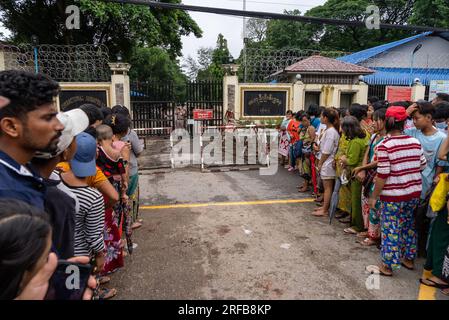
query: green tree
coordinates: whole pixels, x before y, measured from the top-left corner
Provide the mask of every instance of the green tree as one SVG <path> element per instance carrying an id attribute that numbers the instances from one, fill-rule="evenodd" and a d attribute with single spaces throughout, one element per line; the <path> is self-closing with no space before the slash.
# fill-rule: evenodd
<path id="1" fill-rule="evenodd" d="M 219 80 L 223 78 L 225 72 L 222 66 L 224 64 L 228 64 L 232 58 L 228 48 L 227 41 L 222 34 L 218 34 L 216 49 L 206 48 L 201 48 L 197 53 L 198 57 L 196 62 L 192 57 L 187 58 L 186 65 L 187 71 L 191 79 L 195 79 L 200 81 L 209 80 Z"/>
<path id="2" fill-rule="evenodd" d="M 10 41 L 16 43 L 30 43 L 32 35 L 38 36 L 40 43 L 51 44 L 103 44 L 108 47 L 112 56 L 121 51 L 126 59 L 130 58 L 134 47 L 142 46 L 147 47 L 159 46 L 167 50 L 171 57 L 180 56 L 182 47 L 181 36 L 192 34 L 200 38 L 202 32 L 196 23 L 185 11 L 175 10 L 156 9 L 143 6 L 102 2 L 93 0 L 52 0 L 40 1 L 18 0 L 1 0 L 0 5 L 0 17 L 4 25 L 12 34 Z M 68 16 L 65 12 L 67 5 L 76 4 L 81 9 L 80 30 L 68 30 L 65 26 L 65 21 Z M 180 3 L 182 0 L 161 0 L 161 2 Z"/>
<path id="3" fill-rule="evenodd" d="M 410 20 L 410 24 L 447 28 L 449 27 L 449 0 L 415 0 L 413 14 Z"/>
<path id="4" fill-rule="evenodd" d="M 325 51 L 344 51 L 349 52 L 356 51 L 382 44 L 386 42 L 397 40 L 412 34 L 412 32 L 406 32 L 398 30 L 378 30 L 361 27 L 338 26 L 319 24 L 313 24 L 290 21 L 278 20 L 272 20 L 268 23 L 266 43 L 270 46 L 276 48 L 286 48 L 291 47 L 309 49 L 317 49 Z M 365 11 L 369 5 L 375 5 L 379 7 L 381 19 L 382 23 L 399 24 L 406 24 L 411 17 L 414 0 L 328 0 L 325 4 L 313 8 L 306 12 L 305 16 L 340 19 L 350 21 L 363 21 L 370 15 Z M 286 11 L 287 14 L 298 15 L 302 14 L 297 10 L 293 11 Z"/>
<path id="5" fill-rule="evenodd" d="M 129 74 L 131 79 L 143 82 L 146 81 L 150 81 L 169 82 L 173 84 L 175 97 L 179 100 L 183 100 L 185 93 L 185 85 L 187 78 L 180 68 L 178 62 L 173 60 L 165 50 L 157 47 L 147 48 L 141 47 L 143 48 L 135 48 L 130 61 L 132 66 Z"/>

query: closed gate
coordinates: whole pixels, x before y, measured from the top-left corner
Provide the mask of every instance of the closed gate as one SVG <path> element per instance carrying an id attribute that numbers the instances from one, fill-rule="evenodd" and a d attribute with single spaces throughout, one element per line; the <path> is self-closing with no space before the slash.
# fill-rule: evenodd
<path id="1" fill-rule="evenodd" d="M 223 123 L 223 85 L 222 81 L 203 81 L 199 82 L 193 82 L 187 83 L 186 94 L 186 104 L 188 112 L 188 118 L 193 120 L 193 109 L 208 109 L 213 110 L 213 115 L 212 119 L 201 121 L 201 126 L 221 126 Z M 190 133 L 192 129 L 190 125 Z"/>
<path id="2" fill-rule="evenodd" d="M 163 135 L 169 135 L 174 127 L 175 121 L 175 114 L 174 110 L 175 106 L 173 90 L 173 86 L 171 83 L 149 82 L 133 82 L 131 85 L 131 107 L 133 115 L 133 126 L 140 136 Z"/>
<path id="3" fill-rule="evenodd" d="M 212 81 L 186 82 L 183 90 L 178 90 L 179 97 L 176 97 L 173 83 L 163 83 L 154 81 L 152 82 L 135 82 L 131 83 L 131 107 L 133 115 L 133 125 L 140 136 L 163 135 L 169 135 L 171 131 L 175 129 L 176 123 L 176 106 L 184 106 L 186 109 L 186 119 L 193 119 L 193 109 L 213 109 L 213 118 L 199 123 L 202 126 L 219 126 L 223 124 L 223 86 L 222 81 Z M 187 125 L 186 130 L 187 128 L 192 135 L 193 131 L 193 125 Z"/>

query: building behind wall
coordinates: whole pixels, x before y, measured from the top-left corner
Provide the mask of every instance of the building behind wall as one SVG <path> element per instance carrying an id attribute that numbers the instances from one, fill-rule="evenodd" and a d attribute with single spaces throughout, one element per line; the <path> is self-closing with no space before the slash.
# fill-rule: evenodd
<path id="1" fill-rule="evenodd" d="M 377 96 L 381 99 L 385 99 L 385 86 L 411 86 L 417 78 L 422 84 L 426 86 L 426 93 L 425 98 L 428 99 L 430 82 L 433 80 L 449 80 L 449 32 L 428 32 L 365 50 L 341 57 L 336 59 L 344 62 L 351 63 L 366 67 L 376 71 L 375 73 L 364 77 L 364 81 L 369 85 L 369 96 Z M 419 49 L 414 54 L 415 49 Z"/>

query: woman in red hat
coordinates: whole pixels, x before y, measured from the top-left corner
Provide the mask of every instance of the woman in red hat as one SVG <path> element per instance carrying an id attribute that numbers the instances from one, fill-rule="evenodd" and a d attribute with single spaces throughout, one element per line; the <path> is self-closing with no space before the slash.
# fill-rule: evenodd
<path id="1" fill-rule="evenodd" d="M 418 140 L 403 134 L 404 124 L 408 116 L 404 107 L 389 107 L 386 113 L 386 123 L 387 137 L 378 147 L 378 164 L 375 188 L 369 200 L 370 207 L 375 210 L 376 202 L 380 196 L 381 204 L 381 250 L 382 264 L 378 266 L 368 266 L 367 271 L 387 276 L 392 276 L 394 270 L 399 269 L 401 265 L 408 269 L 413 269 L 417 250 L 417 240 L 414 222 L 414 211 L 418 204 L 422 189 L 421 171 L 425 168 L 426 162 L 421 145 Z"/>

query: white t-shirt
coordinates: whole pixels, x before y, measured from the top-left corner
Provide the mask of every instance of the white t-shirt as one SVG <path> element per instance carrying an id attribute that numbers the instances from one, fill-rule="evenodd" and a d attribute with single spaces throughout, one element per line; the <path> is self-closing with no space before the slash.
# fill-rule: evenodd
<path id="1" fill-rule="evenodd" d="M 331 127 L 326 129 L 323 134 L 321 139 L 320 146 L 320 151 L 321 155 L 323 154 L 330 155 L 327 159 L 323 164 L 320 174 L 324 177 L 335 177 L 336 173 L 333 165 L 335 160 L 335 155 L 337 151 L 339 142 L 340 136 L 336 129 Z"/>
<path id="2" fill-rule="evenodd" d="M 316 132 L 316 142 L 319 147 L 322 139 L 321 135 L 327 127 L 325 124 L 320 124 L 317 131 Z M 319 160 L 321 157 L 321 151 L 319 151 L 316 156 L 317 159 Z"/>

